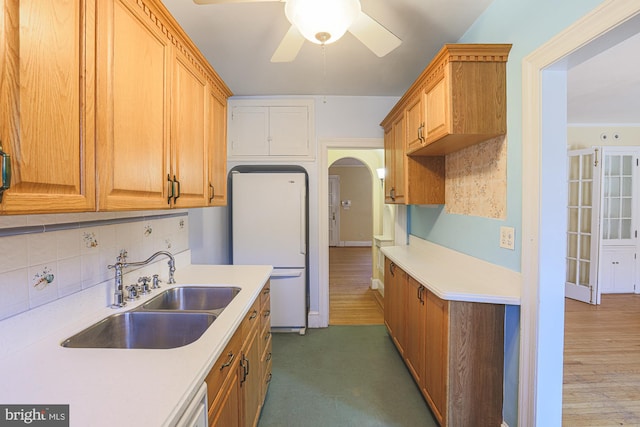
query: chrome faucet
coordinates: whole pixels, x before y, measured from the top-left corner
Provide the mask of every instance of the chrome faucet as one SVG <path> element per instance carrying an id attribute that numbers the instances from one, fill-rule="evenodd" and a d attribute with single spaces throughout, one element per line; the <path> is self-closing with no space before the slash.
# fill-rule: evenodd
<path id="1" fill-rule="evenodd" d="M 120 308 L 125 306 L 127 304 L 124 300 L 122 280 L 122 269 L 128 265 L 126 262 L 127 254 L 126 250 L 122 250 L 117 258 L 117 262 L 113 265 L 106 266 L 110 269 L 115 269 L 115 287 L 113 303 L 110 308 Z"/>
<path id="2" fill-rule="evenodd" d="M 117 262 L 113 265 L 108 265 L 108 269 L 115 268 L 115 284 L 114 301 L 111 307 L 116 308 L 124 307 L 126 303 L 123 296 L 122 275 L 122 269 L 128 267 L 143 266 L 148 264 L 160 255 L 163 255 L 169 258 L 168 264 L 169 268 L 169 275 L 168 284 L 175 284 L 174 274 L 176 269 L 175 266 L 175 259 L 171 253 L 167 251 L 158 251 L 144 261 L 136 262 L 127 262 L 127 253 L 124 249 L 117 258 Z M 158 283 L 154 281 L 154 285 Z"/>

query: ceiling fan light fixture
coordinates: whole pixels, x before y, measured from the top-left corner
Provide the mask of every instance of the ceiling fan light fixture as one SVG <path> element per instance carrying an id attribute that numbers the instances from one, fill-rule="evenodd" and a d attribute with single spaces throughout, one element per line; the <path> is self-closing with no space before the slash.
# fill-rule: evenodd
<path id="1" fill-rule="evenodd" d="M 340 39 L 353 23 L 361 11 L 361 6 L 359 0 L 287 0 L 285 7 L 285 14 L 290 23 L 295 26 L 302 35 L 308 40 L 317 44 L 330 44 Z"/>

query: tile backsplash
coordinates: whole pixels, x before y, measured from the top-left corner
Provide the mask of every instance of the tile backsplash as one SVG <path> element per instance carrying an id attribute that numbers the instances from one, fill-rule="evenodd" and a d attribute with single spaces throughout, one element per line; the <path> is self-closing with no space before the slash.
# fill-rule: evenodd
<path id="1" fill-rule="evenodd" d="M 9 317 L 85 289 L 112 278 L 115 274 L 107 266 L 114 263 L 121 250 L 127 250 L 129 261 L 143 261 L 156 251 L 167 250 L 175 254 L 188 249 L 188 215 L 185 211 L 158 211 L 14 216 L 0 216 L 0 252 L 0 319 Z"/>
<path id="2" fill-rule="evenodd" d="M 445 157 L 446 167 L 445 189 L 446 209 L 448 213 L 468 215 L 499 219 L 506 219 L 506 213 L 507 175 L 506 171 L 507 161 L 507 147 L 506 136 L 501 136 L 450 154 Z"/>

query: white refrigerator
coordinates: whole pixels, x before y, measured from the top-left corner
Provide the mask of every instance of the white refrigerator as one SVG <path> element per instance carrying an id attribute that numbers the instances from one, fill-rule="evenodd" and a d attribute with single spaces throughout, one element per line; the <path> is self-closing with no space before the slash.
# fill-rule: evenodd
<path id="1" fill-rule="evenodd" d="M 304 335 L 307 315 L 307 193 L 306 174 L 298 172 L 241 172 L 233 171 L 231 175 L 231 212 L 232 256 L 233 264 L 255 265 L 260 264 L 272 265 L 274 269 L 271 276 L 271 325 L 273 329 L 297 331 Z"/>

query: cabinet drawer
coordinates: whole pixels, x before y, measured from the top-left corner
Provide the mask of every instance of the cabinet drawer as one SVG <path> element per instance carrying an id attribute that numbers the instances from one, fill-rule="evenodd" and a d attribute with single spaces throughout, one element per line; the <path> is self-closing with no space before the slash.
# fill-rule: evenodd
<path id="1" fill-rule="evenodd" d="M 271 322 L 271 312 L 270 308 L 269 299 L 267 299 L 267 305 L 263 305 L 263 310 L 262 308 L 261 314 L 260 325 L 261 323 L 260 329 L 262 330 L 266 328 L 270 328 Z"/>
<path id="2" fill-rule="evenodd" d="M 264 372 L 263 383 L 263 389 L 264 391 L 263 396 L 263 400 L 266 393 L 267 389 L 270 382 L 272 378 L 272 362 L 270 358 L 269 359 L 266 363 Z M 271 357 L 271 353 L 269 353 L 269 357 Z"/>
<path id="3" fill-rule="evenodd" d="M 254 327 L 258 327 L 260 323 L 260 298 L 257 298 L 247 313 L 242 323 L 242 334 L 245 339 L 249 336 Z"/>
<path id="4" fill-rule="evenodd" d="M 271 285 L 270 281 L 267 281 L 267 282 L 264 286 L 261 292 L 260 300 L 261 302 L 261 308 L 263 309 L 270 306 L 270 291 L 271 293 L 270 285 Z"/>
<path id="5" fill-rule="evenodd" d="M 205 380 L 207 384 L 208 392 L 208 407 L 211 408 L 212 404 L 216 397 L 225 379 L 228 375 L 240 355 L 242 340 L 242 335 L 236 332 L 223 351 L 220 356 L 211 369 Z"/>

